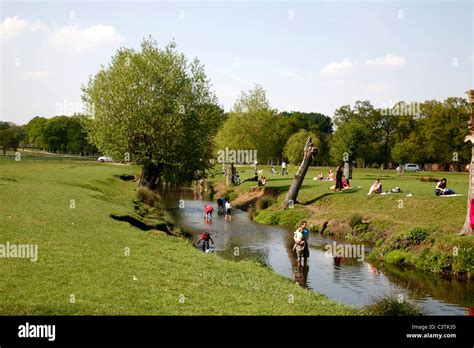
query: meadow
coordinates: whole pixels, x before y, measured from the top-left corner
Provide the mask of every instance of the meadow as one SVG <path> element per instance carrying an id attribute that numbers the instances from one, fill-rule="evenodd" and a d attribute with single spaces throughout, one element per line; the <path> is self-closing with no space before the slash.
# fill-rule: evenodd
<path id="1" fill-rule="evenodd" d="M 11 258 L 0 258 L 0 315 L 354 315 L 360 313 L 356 309 L 333 301 L 322 295 L 300 288 L 291 280 L 279 275 L 251 260 L 228 261 L 211 254 L 205 254 L 196 249 L 187 238 L 168 235 L 160 231 L 143 231 L 128 224 L 111 218 L 110 214 L 125 215 L 133 212 L 136 195 L 136 182 L 120 180 L 119 175 L 135 175 L 140 171 L 137 166 L 77 162 L 73 161 L 51 162 L 19 162 L 2 160 L 0 164 L 0 243 L 34 244 L 38 246 L 38 260 Z"/>
<path id="2" fill-rule="evenodd" d="M 363 169 L 355 169 L 350 183 L 355 189 L 336 193 L 328 188 L 335 182 L 312 180 L 321 170 L 326 178 L 329 169 L 336 169 L 325 167 L 310 167 L 304 181 L 293 209 L 282 210 L 281 205 L 297 169 L 294 165 L 289 168 L 289 175 L 272 175 L 270 166 L 258 166 L 268 180 L 266 186 L 279 192 L 275 197 L 264 198 L 268 201 L 253 209 L 254 221 L 269 224 L 279 224 L 293 227 L 301 220 L 307 220 L 315 232 L 321 231 L 323 223 L 328 222 L 324 233 L 337 235 L 353 241 L 369 242 L 377 246 L 370 257 L 391 263 L 411 265 L 421 269 L 437 273 L 450 273 L 457 276 L 466 277 L 472 276 L 474 261 L 474 242 L 473 235 L 458 235 L 463 225 L 467 206 L 468 172 L 405 172 L 403 176 L 398 176 L 395 170 Z M 452 197 L 437 197 L 434 193 L 435 181 L 445 177 L 450 188 L 463 195 Z M 367 195 L 370 187 L 377 178 L 381 179 L 384 192 L 399 186 L 402 192 L 383 195 L 377 194 Z M 232 198 L 250 191 L 256 182 L 245 182 L 225 193 Z M 248 166 L 238 166 L 239 175 L 243 181 L 252 176 L 255 170 Z M 214 185 L 225 180 L 217 172 L 211 180 Z"/>

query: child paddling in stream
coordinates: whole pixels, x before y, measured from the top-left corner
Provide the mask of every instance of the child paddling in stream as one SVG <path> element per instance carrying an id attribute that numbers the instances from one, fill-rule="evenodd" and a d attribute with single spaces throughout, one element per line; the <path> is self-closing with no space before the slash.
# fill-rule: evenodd
<path id="1" fill-rule="evenodd" d="M 210 248 L 209 243 L 210 240 L 214 246 L 214 242 L 212 238 L 211 237 L 209 232 L 204 232 L 206 233 L 202 233 L 200 238 L 197 244 L 198 245 L 202 242 L 201 250 L 204 252 Z"/>

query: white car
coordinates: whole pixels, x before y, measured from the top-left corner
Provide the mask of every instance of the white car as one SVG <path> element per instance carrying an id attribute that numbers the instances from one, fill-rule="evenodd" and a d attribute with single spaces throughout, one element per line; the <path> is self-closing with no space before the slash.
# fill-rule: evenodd
<path id="1" fill-rule="evenodd" d="M 110 157 L 106 156 L 102 156 L 98 158 L 97 161 L 101 163 L 106 162 L 113 162 L 113 159 Z"/>
<path id="2" fill-rule="evenodd" d="M 420 170 L 420 166 L 419 168 L 418 164 L 413 164 L 409 163 L 404 165 L 404 171 L 409 172 L 419 172 Z"/>

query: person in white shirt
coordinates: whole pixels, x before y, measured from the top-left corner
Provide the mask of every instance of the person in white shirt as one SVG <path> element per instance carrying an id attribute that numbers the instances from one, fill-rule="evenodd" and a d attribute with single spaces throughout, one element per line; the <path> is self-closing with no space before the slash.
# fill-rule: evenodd
<path id="1" fill-rule="evenodd" d="M 286 162 L 283 161 L 281 165 L 282 169 L 282 175 L 288 174 L 286 170 L 287 166 Z"/>
<path id="2" fill-rule="evenodd" d="M 232 217 L 232 206 L 228 199 L 227 201 L 226 199 L 225 208 L 225 218 L 226 222 L 228 218 L 230 221 Z"/>

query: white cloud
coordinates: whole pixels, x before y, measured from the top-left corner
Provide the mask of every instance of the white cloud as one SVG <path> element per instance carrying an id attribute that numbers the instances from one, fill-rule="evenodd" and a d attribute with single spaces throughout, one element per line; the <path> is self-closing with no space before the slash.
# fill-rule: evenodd
<path id="1" fill-rule="evenodd" d="M 392 67 L 405 65 L 407 62 L 405 58 L 400 56 L 392 55 L 390 53 L 383 57 L 378 57 L 374 59 L 370 59 L 366 61 L 365 65 L 369 67 Z"/>
<path id="2" fill-rule="evenodd" d="M 64 48 L 76 52 L 80 52 L 108 44 L 117 44 L 123 41 L 124 37 L 118 33 L 112 25 L 102 25 L 94 25 L 83 29 L 76 25 L 68 25 L 54 28 L 48 40 L 49 43 L 54 46 Z"/>
<path id="3" fill-rule="evenodd" d="M 20 33 L 25 31 L 28 29 L 29 25 L 27 21 L 16 16 L 14 17 L 8 17 L 3 20 L 3 22 L 0 22 L 0 37 L 3 38 L 7 39 L 12 38 L 16 36 Z"/>
<path id="4" fill-rule="evenodd" d="M 355 64 L 351 62 L 346 58 L 339 62 L 332 62 L 327 65 L 321 69 L 320 73 L 324 75 L 331 75 L 343 73 L 351 73 L 354 69 Z"/>
<path id="5" fill-rule="evenodd" d="M 41 79 L 48 76 L 49 74 L 49 72 L 45 70 L 38 70 L 36 71 L 27 71 L 23 73 L 23 78 L 26 80 L 36 80 Z"/>
<path id="6" fill-rule="evenodd" d="M 394 55 L 389 53 L 385 56 L 367 60 L 365 63 L 359 63 L 358 61 L 352 62 L 345 58 L 342 61 L 338 62 L 335 61 L 330 63 L 321 69 L 320 73 L 323 75 L 332 75 L 346 73 L 350 73 L 354 72 L 357 68 L 385 68 L 402 66 L 406 64 L 407 60 L 403 57 Z"/>
<path id="7" fill-rule="evenodd" d="M 5 18 L 0 24 L 0 38 L 5 39 L 10 39 L 15 37 L 19 34 L 27 31 L 34 32 L 42 32 L 44 35 L 44 40 L 48 45 L 77 52 L 82 52 L 87 50 L 96 48 L 103 45 L 120 43 L 124 40 L 123 36 L 119 34 L 113 26 L 99 24 L 83 28 L 76 24 L 72 25 L 58 26 L 51 26 L 39 20 L 30 22 L 25 19 L 16 16 Z"/>

